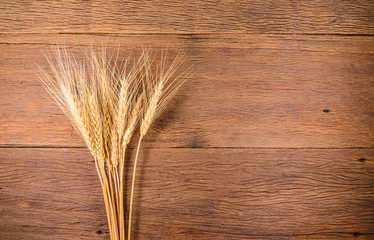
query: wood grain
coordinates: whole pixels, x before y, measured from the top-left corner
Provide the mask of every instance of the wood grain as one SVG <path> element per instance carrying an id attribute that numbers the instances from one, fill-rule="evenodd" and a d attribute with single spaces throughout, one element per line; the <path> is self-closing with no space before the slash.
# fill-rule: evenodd
<path id="1" fill-rule="evenodd" d="M 122 44 L 120 59 L 125 59 L 132 51 L 139 52 L 141 45 L 157 48 L 164 48 L 173 43 L 170 59 L 175 52 L 186 51 L 189 59 L 196 64 L 198 70 L 182 90 L 174 103 L 164 115 L 154 124 L 150 133 L 146 138 L 146 146 L 159 147 L 283 147 L 324 148 L 373 147 L 374 139 L 374 132 L 372 127 L 374 123 L 374 66 L 374 42 L 372 37 L 325 36 L 223 35 L 114 35 L 110 36 L 82 35 L 4 35 L 0 50 L 1 67 L 0 72 L 0 112 L 0 144 L 4 146 L 64 146 L 83 147 L 84 145 L 60 110 L 55 106 L 37 78 L 37 64 L 44 68 L 48 68 L 43 52 L 50 48 L 50 43 L 64 42 L 76 50 L 81 45 L 105 42 L 109 45 Z"/>
<path id="2" fill-rule="evenodd" d="M 82 46 L 121 45 L 120 60 L 139 53 L 141 46 L 149 46 L 156 50 L 170 47 L 170 58 L 177 52 L 186 51 L 191 63 L 196 63 L 197 71 L 179 93 L 169 109 L 154 123 L 141 148 L 136 189 L 134 238 L 147 240 L 196 239 L 218 240 L 222 239 L 288 239 L 374 239 L 374 24 L 374 2 L 369 0 L 347 1 L 343 0 L 315 1 L 272 0 L 170 1 L 123 1 L 87 0 L 55 1 L 8 0 L 0 2 L 0 240 L 81 239 L 108 239 L 109 235 L 101 190 L 92 159 L 80 138 L 40 84 L 37 65 L 48 68 L 43 54 L 57 43 L 66 43 L 74 52 Z M 126 179 L 130 177 L 134 143 L 129 151 Z"/>
<path id="3" fill-rule="evenodd" d="M 239 1 L 226 0 L 220 1 L 204 0 L 180 1 L 109 1 L 101 0 L 79 1 L 52 1 L 13 0 L 0 2 L 0 32 L 64 33 L 104 33 L 171 33 L 198 33 L 207 32 L 218 33 L 222 32 L 263 33 L 299 33 L 328 34 L 374 34 L 373 20 L 374 2 L 369 0 L 351 1 L 336 0 L 326 1 L 319 0 L 315 1 L 301 0 L 303 1 L 281 0 L 264 1 L 260 0 L 247 1 L 243 0 Z"/>
<path id="4" fill-rule="evenodd" d="M 134 238 L 139 239 L 330 239 L 348 239 L 356 236 L 363 239 L 374 237 L 374 164 L 373 160 L 374 150 L 329 149 L 141 149 L 140 155 L 139 176 L 136 187 Z M 0 148 L 0 213 L 0 238 L 5 240 L 12 239 L 107 239 L 108 235 L 101 193 L 92 158 L 86 149 Z"/>

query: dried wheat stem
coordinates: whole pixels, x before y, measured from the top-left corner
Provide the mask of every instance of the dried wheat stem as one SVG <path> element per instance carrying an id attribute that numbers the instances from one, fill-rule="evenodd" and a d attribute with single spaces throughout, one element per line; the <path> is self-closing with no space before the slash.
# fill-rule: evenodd
<path id="1" fill-rule="evenodd" d="M 134 163 L 133 170 L 132 181 L 130 197 L 129 217 L 128 226 L 128 240 L 132 239 L 131 238 L 131 223 L 132 217 L 133 199 L 134 191 L 135 179 L 136 169 L 138 157 L 140 147 L 143 136 L 141 135 L 139 139 L 137 149 L 135 158 Z"/>
<path id="2" fill-rule="evenodd" d="M 126 145 L 124 145 L 123 148 L 121 159 L 119 162 L 119 208 L 119 217 L 120 235 L 120 239 L 122 239 L 124 240 L 126 235 L 125 219 L 124 208 L 124 183 L 123 179 L 124 169 L 124 163 L 125 159 Z"/>
<path id="3" fill-rule="evenodd" d="M 112 196 L 111 196 L 113 204 L 115 208 L 114 210 L 117 212 L 118 210 L 119 199 L 118 198 L 118 184 L 117 180 L 116 175 L 117 170 L 115 166 L 113 166 L 109 169 L 108 170 L 109 180 L 111 187 Z"/>
<path id="4" fill-rule="evenodd" d="M 119 172 L 118 174 L 119 169 L 118 167 L 114 167 L 113 176 L 114 181 L 115 185 L 115 193 L 116 199 L 115 197 L 116 203 L 116 211 L 118 224 L 119 228 L 118 227 L 119 235 L 121 235 L 122 230 L 120 227 L 121 222 L 123 217 L 120 214 L 120 184 L 121 184 L 119 180 Z"/>
<path id="5" fill-rule="evenodd" d="M 108 180 L 106 175 L 105 170 L 101 169 L 102 171 L 102 175 L 104 175 L 104 183 L 105 183 L 108 196 L 109 208 L 111 216 L 112 228 L 112 234 L 114 238 L 114 239 L 118 239 L 118 230 L 117 217 L 115 213 L 115 209 L 113 196 L 113 192 L 111 189 L 110 183 L 108 183 Z"/>
<path id="6" fill-rule="evenodd" d="M 109 183 L 108 182 L 108 178 L 107 174 L 105 170 L 105 160 L 101 159 L 99 159 L 97 166 L 99 178 L 102 184 L 103 193 L 106 206 L 107 206 L 106 211 L 107 209 L 108 220 L 108 224 L 110 232 L 111 239 L 113 239 L 117 240 L 118 238 L 118 228 L 117 223 L 116 216 L 113 210 L 113 201 L 111 197 L 112 196 L 112 192 L 110 189 Z"/>
<path id="7" fill-rule="evenodd" d="M 113 232 L 114 230 L 113 222 L 113 218 L 111 210 L 110 211 L 111 206 L 108 194 L 109 194 L 107 185 L 104 179 L 106 176 L 105 171 L 103 175 L 103 171 L 102 169 L 104 166 L 104 160 L 102 160 L 102 162 L 95 157 L 95 163 L 98 174 L 102 188 L 105 205 L 107 214 L 108 224 L 108 225 L 110 232 L 111 239 L 113 239 L 115 235 Z"/>

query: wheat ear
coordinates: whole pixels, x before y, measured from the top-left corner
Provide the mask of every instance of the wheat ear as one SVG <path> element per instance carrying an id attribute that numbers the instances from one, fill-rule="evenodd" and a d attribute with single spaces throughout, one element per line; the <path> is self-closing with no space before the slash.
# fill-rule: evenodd
<path id="1" fill-rule="evenodd" d="M 111 238 L 118 239 L 116 221 L 116 215 L 113 209 L 112 193 L 105 169 L 105 147 L 104 140 L 110 136 L 103 135 L 103 110 L 101 106 L 102 101 L 100 81 L 110 82 L 105 76 L 103 69 L 107 65 L 92 62 L 93 57 L 89 57 L 87 61 L 79 61 L 75 59 L 66 47 L 56 47 L 54 50 L 54 57 L 46 56 L 52 70 L 52 74 L 47 73 L 46 71 L 40 68 L 41 76 L 41 80 L 46 89 L 68 117 L 81 135 L 95 159 L 95 163 L 102 187 L 105 204 L 107 212 L 108 223 L 111 234 Z"/>

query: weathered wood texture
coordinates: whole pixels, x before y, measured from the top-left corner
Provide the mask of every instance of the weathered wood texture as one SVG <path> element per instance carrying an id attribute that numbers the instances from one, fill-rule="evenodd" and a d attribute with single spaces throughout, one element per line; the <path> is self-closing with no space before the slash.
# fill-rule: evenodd
<path id="1" fill-rule="evenodd" d="M 373 147 L 374 81 L 374 47 L 372 37 L 314 36 L 287 36 L 199 35 L 195 36 L 169 35 L 165 36 L 145 35 L 121 36 L 93 36 L 71 35 L 60 37 L 52 35 L 5 35 L 2 41 L 8 43 L 0 45 L 0 57 L 2 61 L 0 80 L 0 112 L 4 115 L 0 120 L 0 145 L 52 146 L 84 146 L 79 136 L 73 133 L 71 125 L 67 119 L 53 103 L 36 76 L 38 71 L 37 64 L 47 69 L 46 61 L 42 53 L 48 49 L 50 42 L 65 42 L 70 45 L 78 44 L 85 45 L 91 42 L 123 45 L 121 58 L 125 59 L 128 50 L 140 51 L 140 45 L 158 47 L 164 47 L 172 43 L 175 51 L 187 51 L 188 58 L 193 62 L 198 61 L 196 74 L 186 85 L 177 98 L 176 102 L 154 125 L 150 133 L 145 140 L 153 147 L 339 147 Z"/>
<path id="2" fill-rule="evenodd" d="M 296 149 L 140 149 L 139 180 L 136 185 L 134 239 L 307 239 L 352 238 L 356 236 L 366 239 L 373 237 L 374 217 L 374 163 L 372 158 L 374 150 Z M 2 148 L 0 152 L 0 199 L 1 203 L 0 239 L 47 239 L 49 234 L 55 239 L 108 239 L 105 212 L 99 184 L 90 154 L 84 149 L 38 149 Z"/>
<path id="3" fill-rule="evenodd" d="M 173 32 L 185 33 L 190 32 L 234 32 L 257 33 L 311 33 L 374 34 L 373 18 L 374 6 L 373 1 L 367 0 L 354 1 L 332 0 L 328 1 L 320 0 L 314 1 L 304 0 L 300 1 L 282 0 L 263 1 L 259 0 L 248 1 L 244 0 L 238 1 L 227 0 L 221 1 L 203 0 L 181 1 L 108 1 L 104 0 L 82 1 L 34 1 L 30 0 L 20 1 L 9 0 L 0 3 L 0 32 L 35 32 L 39 33 L 54 32 L 76 32 L 135 33 L 154 32 L 158 33 Z"/>
<path id="4" fill-rule="evenodd" d="M 184 87 L 170 107 L 152 127 L 141 151 L 135 199 L 134 239 L 319 239 L 374 239 L 374 34 L 374 2 L 369 0 L 351 1 L 294 1 L 290 0 L 268 1 L 99 1 L 46 1 L 14 0 L 0 2 L 0 240 L 28 239 L 109 239 L 105 211 L 98 179 L 90 154 L 59 109 L 53 104 L 37 79 L 37 65 L 48 67 L 42 53 L 57 43 L 65 43 L 74 50 L 85 45 L 121 45 L 120 59 L 125 59 L 132 52 L 138 53 L 142 46 L 150 46 L 156 49 L 170 47 L 172 53 L 186 50 L 189 61 L 197 63 L 197 71 Z"/>

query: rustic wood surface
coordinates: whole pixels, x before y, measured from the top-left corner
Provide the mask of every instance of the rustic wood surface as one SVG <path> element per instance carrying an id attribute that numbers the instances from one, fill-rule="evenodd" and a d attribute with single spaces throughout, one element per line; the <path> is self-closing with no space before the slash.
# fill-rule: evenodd
<path id="1" fill-rule="evenodd" d="M 136 187 L 136 204 L 134 234 L 135 239 L 239 239 L 276 237 L 281 239 L 293 236 L 303 238 L 314 234 L 317 240 L 330 233 L 338 233 L 352 237 L 357 234 L 367 237 L 374 237 L 372 230 L 374 222 L 374 201 L 372 197 L 374 168 L 373 149 L 217 149 L 213 148 L 205 149 L 157 149 L 143 148 L 140 153 L 139 178 Z M 86 149 L 46 148 L 4 148 L 0 150 L 2 189 L 1 199 L 3 216 L 0 220 L 0 236 L 12 239 L 42 239 L 47 234 L 53 234 L 54 239 L 109 239 L 101 193 L 92 158 Z"/>
<path id="2" fill-rule="evenodd" d="M 172 32 L 183 33 L 210 32 L 214 33 L 221 32 L 273 33 L 301 33 L 374 34 L 373 17 L 374 6 L 372 1 L 368 0 L 351 1 L 331 0 L 327 1 L 319 0 L 312 1 L 306 0 L 297 1 L 289 0 L 273 0 L 269 1 L 255 0 L 250 1 L 242 0 L 238 1 L 228 0 L 217 1 L 207 0 L 175 1 L 168 0 L 158 1 L 108 1 L 104 0 L 86 1 L 56 1 L 8 0 L 1 4 L 0 31 L 9 33 L 20 32 L 30 33 L 53 32 L 95 33 L 99 32 L 112 33 L 159 33 Z"/>
<path id="3" fill-rule="evenodd" d="M 142 46 L 150 46 L 156 50 L 169 47 L 171 58 L 176 52 L 186 51 L 190 63 L 196 63 L 196 72 L 186 84 L 168 109 L 153 126 L 141 150 L 135 200 L 134 239 L 374 239 L 374 13 L 374 3 L 368 0 L 354 1 L 286 1 L 107 1 L 99 0 L 77 1 L 2 1 L 0 7 L 0 239 L 109 239 L 104 206 L 92 158 L 67 119 L 51 101 L 38 79 L 38 65 L 46 69 L 47 64 L 43 54 L 57 43 L 65 43 L 76 52 L 83 46 L 95 45 L 121 46 L 120 59 L 139 53 Z M 127 179 L 131 170 L 133 156 L 130 152 L 128 159 Z"/>
<path id="4" fill-rule="evenodd" d="M 0 144 L 7 146 L 20 145 L 35 146 L 52 144 L 56 146 L 84 146 L 79 136 L 73 133 L 71 125 L 67 119 L 52 101 L 38 80 L 38 65 L 47 69 L 47 63 L 42 53 L 51 49 L 50 42 L 65 42 L 70 45 L 85 45 L 91 42 L 123 45 L 123 60 L 128 53 L 140 51 L 139 45 L 158 47 L 165 47 L 172 44 L 174 51 L 186 51 L 191 62 L 195 62 L 198 68 L 194 76 L 186 85 L 170 109 L 157 122 L 145 140 L 152 147 L 359 147 L 373 147 L 374 139 L 373 130 L 374 80 L 373 76 L 374 50 L 371 37 L 289 36 L 198 35 L 193 37 L 176 35 L 158 36 L 151 35 L 119 36 L 67 36 L 50 38 L 48 35 L 13 36 L 3 38 L 7 44 L 0 45 L 3 73 L 0 77 L 2 86 L 0 94 L 8 97 L 0 99 L 0 110 L 6 114 L 0 121 L 4 128 L 0 129 Z"/>

